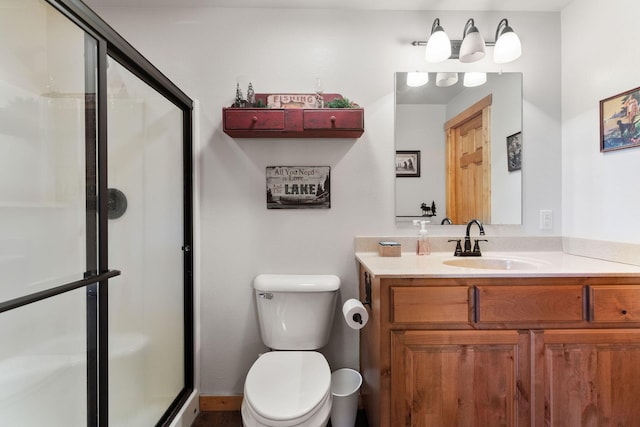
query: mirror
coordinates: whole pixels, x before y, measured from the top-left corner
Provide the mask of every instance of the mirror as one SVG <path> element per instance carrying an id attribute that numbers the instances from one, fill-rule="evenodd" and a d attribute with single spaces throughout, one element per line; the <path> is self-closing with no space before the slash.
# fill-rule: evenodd
<path id="1" fill-rule="evenodd" d="M 395 76 L 396 216 L 397 222 L 419 219 L 431 220 L 431 224 L 440 224 L 446 216 L 455 224 L 464 224 L 476 217 L 486 224 L 521 224 L 522 220 L 522 73 L 486 73 L 486 82 L 477 87 L 464 87 L 463 73 L 457 72 L 458 82 L 448 87 L 436 86 L 436 76 L 443 73 L 429 73 L 429 81 L 421 87 L 407 86 L 407 72 L 397 72 Z"/>

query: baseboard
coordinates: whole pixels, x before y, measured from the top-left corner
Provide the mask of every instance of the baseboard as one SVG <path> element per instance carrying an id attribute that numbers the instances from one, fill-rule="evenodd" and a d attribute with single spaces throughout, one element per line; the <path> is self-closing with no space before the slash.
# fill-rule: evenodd
<path id="1" fill-rule="evenodd" d="M 205 396 L 201 395 L 199 399 L 200 407 L 200 411 L 240 411 L 243 395 L 224 396 Z"/>

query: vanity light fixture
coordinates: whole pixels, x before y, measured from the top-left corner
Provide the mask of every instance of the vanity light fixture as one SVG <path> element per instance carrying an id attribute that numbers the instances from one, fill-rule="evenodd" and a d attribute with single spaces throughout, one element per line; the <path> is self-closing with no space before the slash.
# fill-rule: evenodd
<path id="1" fill-rule="evenodd" d="M 438 72 L 436 76 L 436 87 L 449 87 L 455 85 L 458 81 L 458 73 L 454 72 Z"/>
<path id="2" fill-rule="evenodd" d="M 487 76 L 485 72 L 465 72 L 463 79 L 463 85 L 466 87 L 474 87 L 482 85 L 487 82 Z"/>
<path id="3" fill-rule="evenodd" d="M 463 40 L 460 49 L 459 60 L 464 63 L 469 63 L 481 60 L 485 55 L 485 41 L 475 25 L 474 21 L 471 17 L 465 25 L 463 33 Z"/>
<path id="4" fill-rule="evenodd" d="M 495 40 L 495 45 L 493 59 L 495 63 L 507 63 L 513 61 L 521 56 L 521 43 L 518 36 L 508 24 L 508 19 L 502 19 L 499 23 L 496 31 Z"/>
<path id="5" fill-rule="evenodd" d="M 441 62 L 447 59 L 451 56 L 451 41 L 446 33 L 440 25 L 439 18 L 436 18 L 433 23 L 430 35 L 426 44 L 425 54 L 425 58 L 428 62 L 435 63 Z"/>
<path id="6" fill-rule="evenodd" d="M 486 46 L 494 46 L 494 62 L 501 64 L 513 61 L 521 56 L 521 44 L 518 36 L 509 25 L 507 19 L 502 19 L 497 26 L 495 42 L 485 42 L 475 23 L 473 18 L 468 19 L 463 30 L 463 40 L 450 40 L 440 24 L 440 19 L 436 18 L 433 23 L 431 33 L 427 41 L 412 41 L 412 46 L 426 46 L 425 59 L 431 63 L 441 62 L 447 59 L 458 59 L 465 64 L 478 61 L 486 56 Z"/>
<path id="7" fill-rule="evenodd" d="M 415 71 L 417 72 L 408 72 L 406 82 L 407 86 L 412 87 L 419 87 L 424 85 L 429 82 L 429 77 L 427 72 L 421 72 Z"/>

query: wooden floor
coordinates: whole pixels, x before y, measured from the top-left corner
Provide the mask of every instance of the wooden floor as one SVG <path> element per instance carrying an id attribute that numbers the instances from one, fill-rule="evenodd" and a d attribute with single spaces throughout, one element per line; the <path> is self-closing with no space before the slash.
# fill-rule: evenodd
<path id="1" fill-rule="evenodd" d="M 226 412 L 220 411 L 214 412 L 201 412 L 196 418 L 191 427 L 242 427 L 242 423 L 241 416 L 239 411 Z"/>
<path id="2" fill-rule="evenodd" d="M 192 427 L 242 427 L 242 419 L 239 411 L 226 412 L 222 412 L 201 412 L 192 425 Z M 358 414 L 355 427 L 368 427 L 365 415 L 363 411 L 359 411 Z M 329 427 L 332 425 L 329 422 Z"/>

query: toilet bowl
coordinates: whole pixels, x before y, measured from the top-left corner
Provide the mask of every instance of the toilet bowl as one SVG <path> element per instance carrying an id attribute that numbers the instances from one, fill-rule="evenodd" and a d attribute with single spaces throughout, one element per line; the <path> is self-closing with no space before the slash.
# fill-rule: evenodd
<path id="1" fill-rule="evenodd" d="M 332 398 L 330 387 L 331 375 L 329 366 L 323 355 L 314 351 L 274 351 L 261 355 L 250 369 L 245 381 L 243 402 L 241 408 L 244 427 L 325 427 L 330 417 Z"/>
<path id="2" fill-rule="evenodd" d="M 244 427 L 323 427 L 327 425 L 330 415 L 333 396 L 330 389 L 331 375 L 329 364 L 322 354 L 316 351 L 327 344 L 333 321 L 337 295 L 341 281 L 336 275 L 294 275 L 260 274 L 254 280 L 254 285 L 258 316 L 262 341 L 271 351 L 260 356 L 249 370 L 245 381 L 243 402 L 241 408 Z"/>

